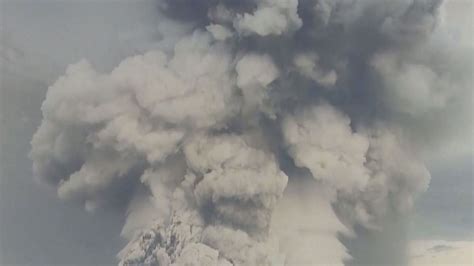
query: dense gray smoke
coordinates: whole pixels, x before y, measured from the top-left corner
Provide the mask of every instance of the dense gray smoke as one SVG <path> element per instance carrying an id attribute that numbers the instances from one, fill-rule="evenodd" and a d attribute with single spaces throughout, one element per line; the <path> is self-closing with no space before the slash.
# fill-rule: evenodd
<path id="1" fill-rule="evenodd" d="M 341 265 L 357 261 L 352 247 L 362 232 L 380 232 L 393 217 L 402 217 L 410 211 L 418 194 L 427 188 L 431 176 L 419 158 L 419 152 L 453 137 L 469 110 L 472 76 L 471 48 L 462 46 L 443 27 L 442 0 L 201 0 L 160 0 L 161 39 L 156 50 L 124 59 L 111 73 L 101 73 L 85 60 L 72 65 L 49 89 L 42 107 L 43 121 L 31 143 L 35 175 L 56 187 L 60 198 L 81 202 L 89 212 L 112 206 L 127 206 L 127 220 L 122 233 L 131 242 L 119 253 L 120 265 L 320 265 Z"/>

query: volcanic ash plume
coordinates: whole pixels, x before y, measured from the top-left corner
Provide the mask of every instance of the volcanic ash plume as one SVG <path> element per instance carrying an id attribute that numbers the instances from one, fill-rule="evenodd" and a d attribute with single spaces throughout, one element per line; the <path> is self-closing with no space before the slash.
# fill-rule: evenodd
<path id="1" fill-rule="evenodd" d="M 162 37 L 156 50 L 127 58 L 109 73 L 100 73 L 85 60 L 72 65 L 49 89 L 42 107 L 43 121 L 32 141 L 31 157 L 34 162 L 34 172 L 42 180 L 57 187 L 59 198 L 81 202 L 89 212 L 108 207 L 126 207 L 127 220 L 121 234 L 131 241 L 119 254 L 120 265 L 275 265 L 322 264 L 341 265 L 351 261 L 351 250 L 339 240 L 342 236 L 358 239 L 356 227 L 382 231 L 387 215 L 403 215 L 410 210 L 417 195 L 428 187 L 429 174 L 415 152 L 448 136 L 455 123 L 449 123 L 441 132 L 433 128 L 448 115 L 456 115 L 466 110 L 472 64 L 462 53 L 470 52 L 469 48 L 457 46 L 444 29 L 441 17 L 443 6 L 440 0 L 391 0 L 367 1 L 323 0 L 169 1 L 161 0 L 158 16 L 162 16 Z"/>

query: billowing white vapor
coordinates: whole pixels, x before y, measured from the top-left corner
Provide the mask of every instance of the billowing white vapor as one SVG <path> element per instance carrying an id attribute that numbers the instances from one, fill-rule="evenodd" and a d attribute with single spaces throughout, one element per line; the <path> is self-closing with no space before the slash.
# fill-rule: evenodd
<path id="1" fill-rule="evenodd" d="M 465 111 L 470 89 L 472 63 L 463 55 L 470 50 L 455 43 L 444 29 L 440 16 L 443 7 L 440 0 L 319 0 L 171 1 L 161 0 L 161 16 L 168 27 L 163 27 L 161 48 L 125 59 L 109 73 L 99 73 L 86 60 L 73 64 L 49 89 L 42 107 L 43 121 L 32 141 L 31 155 L 36 176 L 56 187 L 60 198 L 82 202 L 90 212 L 109 206 L 127 206 L 127 220 L 122 233 L 131 242 L 119 253 L 120 265 L 343 265 L 356 256 L 341 238 L 357 239 L 358 229 L 383 230 L 387 216 L 402 215 L 410 210 L 417 195 L 428 187 L 429 174 L 415 152 L 447 135 L 455 123 L 449 123 L 441 130 L 434 129 L 442 118 Z"/>

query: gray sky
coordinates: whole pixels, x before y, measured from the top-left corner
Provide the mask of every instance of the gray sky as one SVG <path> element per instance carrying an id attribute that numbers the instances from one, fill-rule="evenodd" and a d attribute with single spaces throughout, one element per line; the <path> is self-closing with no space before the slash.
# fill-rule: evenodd
<path id="1" fill-rule="evenodd" d="M 41 121 L 40 107 L 48 86 L 60 75 L 68 64 L 86 58 L 99 69 L 106 70 L 117 64 L 124 57 L 153 46 L 153 42 L 160 41 L 155 29 L 154 6 L 148 2 L 121 3 L 108 1 L 14 1 L 8 2 L 2 1 L 0 8 L 1 29 L 0 50 L 1 61 L 0 107 L 0 265 L 30 265 L 103 265 L 116 263 L 115 255 L 124 244 L 119 235 L 123 220 L 120 212 L 111 210 L 94 214 L 86 213 L 81 207 L 58 201 L 54 190 L 38 184 L 32 177 L 31 162 L 27 156 L 30 149 L 29 141 Z M 469 152 L 450 156 L 440 163 L 434 158 L 429 166 L 433 179 L 428 192 L 420 198 L 412 227 L 413 237 L 418 239 L 473 240 L 473 208 L 472 147 Z M 454 16 L 464 24 L 469 13 L 464 6 L 467 0 L 451 0 L 459 2 L 455 8 L 462 16 Z"/>

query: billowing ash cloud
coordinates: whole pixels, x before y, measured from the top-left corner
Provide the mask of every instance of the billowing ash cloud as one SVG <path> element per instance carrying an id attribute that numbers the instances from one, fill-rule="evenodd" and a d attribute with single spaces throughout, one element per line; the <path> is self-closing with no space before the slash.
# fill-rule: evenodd
<path id="1" fill-rule="evenodd" d="M 119 253 L 120 265 L 273 265 L 322 264 L 341 265 L 351 261 L 351 249 L 338 240 L 343 236 L 357 240 L 358 229 L 382 231 L 387 217 L 401 216 L 410 210 L 417 195 L 428 187 L 429 174 L 416 152 L 445 140 L 460 123 L 457 118 L 438 129 L 439 123 L 453 116 L 460 117 L 469 107 L 472 62 L 466 54 L 471 52 L 470 48 L 457 44 L 444 28 L 440 15 L 443 7 L 441 0 L 322 0 L 160 1 L 160 15 L 166 26 L 160 29 L 163 38 L 155 50 L 125 59 L 109 73 L 101 73 L 85 60 L 72 65 L 49 89 L 42 107 L 43 121 L 32 141 L 31 155 L 36 176 L 57 187 L 59 198 L 81 202 L 90 211 L 112 206 L 127 206 L 127 220 L 122 233 L 131 242 Z"/>

